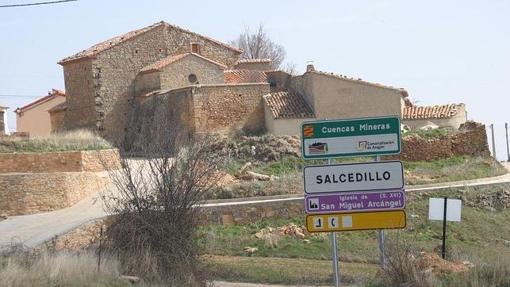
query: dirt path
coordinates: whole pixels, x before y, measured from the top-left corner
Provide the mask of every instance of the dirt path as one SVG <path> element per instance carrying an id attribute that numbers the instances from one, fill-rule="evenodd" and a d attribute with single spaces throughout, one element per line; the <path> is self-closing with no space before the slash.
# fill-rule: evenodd
<path id="1" fill-rule="evenodd" d="M 104 217 L 105 213 L 98 199 L 98 194 L 90 196 L 71 207 L 51 212 L 29 215 L 9 217 L 9 218 L 0 222 L 0 252 L 13 244 L 20 245 L 31 248 L 50 240 L 54 237 L 68 232 L 89 221 Z M 407 191 L 421 191 L 445 189 L 454 187 L 475 186 L 480 186 L 501 183 L 510 183 L 510 173 L 502 176 L 455 182 L 427 185 L 414 186 L 406 188 Z M 222 202 L 214 201 L 204 204 L 204 206 L 222 206 L 241 205 L 260 202 L 271 202 L 297 200 L 303 198 L 303 196 L 295 195 L 269 199 L 258 198 L 256 199 L 249 199 L 229 200 Z M 510 163 L 503 163 L 506 168 L 510 170 Z"/>

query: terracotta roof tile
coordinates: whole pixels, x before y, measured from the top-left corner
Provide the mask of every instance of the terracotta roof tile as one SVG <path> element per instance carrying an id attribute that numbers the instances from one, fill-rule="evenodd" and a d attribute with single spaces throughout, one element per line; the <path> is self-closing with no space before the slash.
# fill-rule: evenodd
<path id="1" fill-rule="evenodd" d="M 182 54 L 174 55 L 166 57 L 147 66 L 141 69 L 140 72 L 143 73 L 155 71 L 157 71 L 164 67 L 173 63 L 188 56 L 194 56 L 218 66 L 224 69 L 226 68 L 226 66 L 222 64 L 207 58 L 195 53 L 186 53 Z"/>
<path id="2" fill-rule="evenodd" d="M 225 72 L 224 70 L 225 79 L 225 83 L 233 83 L 231 84 L 240 83 L 263 83 L 267 82 L 267 76 L 264 72 L 260 71 L 252 70 L 226 70 Z"/>
<path id="3" fill-rule="evenodd" d="M 273 61 L 270 59 L 241 59 L 237 61 L 237 64 L 250 63 L 269 63 Z"/>
<path id="4" fill-rule="evenodd" d="M 446 105 L 426 106 L 409 106 L 405 107 L 403 118 L 404 120 L 423 119 L 437 119 L 450 118 L 456 115 L 460 110 L 460 109 L 464 107 L 464 104 L 450 104 Z"/>
<path id="5" fill-rule="evenodd" d="M 114 37 L 108 40 L 99 43 L 94 45 L 87 49 L 70 56 L 63 59 L 57 63 L 62 64 L 72 61 L 94 56 L 101 52 L 106 50 L 127 40 L 151 30 L 158 27 L 162 27 L 162 26 L 179 30 L 183 32 L 190 33 L 197 36 L 209 41 L 220 45 L 228 49 L 233 50 L 239 53 L 242 53 L 242 50 L 216 40 L 185 29 L 174 25 L 169 24 L 163 21 L 162 21 L 146 27 L 128 32 L 122 35 Z"/>
<path id="6" fill-rule="evenodd" d="M 65 97 L 65 93 L 62 91 L 57 89 L 53 89 L 47 94 L 49 95 L 40 98 L 20 108 L 16 109 L 16 113 L 24 112 L 38 105 L 53 99 L 60 96 Z"/>
<path id="7" fill-rule="evenodd" d="M 263 96 L 265 102 L 268 106 L 272 113 L 273 119 L 296 118 L 314 118 L 313 111 L 303 98 L 299 95 L 293 92 L 282 91 L 280 92 L 276 92 Z"/>

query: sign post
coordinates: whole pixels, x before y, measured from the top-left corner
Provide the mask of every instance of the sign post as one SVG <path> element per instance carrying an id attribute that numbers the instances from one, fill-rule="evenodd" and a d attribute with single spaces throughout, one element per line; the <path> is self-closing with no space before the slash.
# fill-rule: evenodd
<path id="1" fill-rule="evenodd" d="M 309 232 L 331 232 L 332 254 L 335 282 L 335 286 L 340 286 L 340 275 L 338 263 L 338 252 L 336 232 L 362 230 L 379 230 L 379 247 L 381 254 L 381 263 L 384 267 L 385 260 L 384 253 L 384 229 L 405 228 L 406 224 L 403 166 L 400 161 L 379 161 L 379 156 L 397 154 L 401 153 L 400 117 L 370 118 L 305 122 L 301 125 L 302 153 L 303 159 L 328 159 L 328 164 L 319 166 L 305 166 L 304 171 L 304 183 L 306 215 L 306 227 Z M 378 156 L 375 162 L 349 164 L 332 164 L 330 159 L 350 156 Z"/>
<path id="2" fill-rule="evenodd" d="M 442 230 L 443 229 L 442 243 L 441 254 L 444 260 L 446 256 L 446 233 L 447 221 L 452 221 L 461 222 L 461 211 L 462 201 L 457 199 L 449 199 L 446 197 L 442 198 L 429 198 L 429 220 L 443 220 Z"/>

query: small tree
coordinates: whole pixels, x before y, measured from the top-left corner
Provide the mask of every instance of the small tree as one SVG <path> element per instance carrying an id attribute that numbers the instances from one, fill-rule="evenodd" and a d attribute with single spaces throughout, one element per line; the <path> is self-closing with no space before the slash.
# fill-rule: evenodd
<path id="1" fill-rule="evenodd" d="M 108 246 L 118 255 L 126 272 L 156 281 L 179 282 L 179 286 L 204 282 L 197 267 L 197 247 L 195 234 L 199 220 L 199 206 L 209 191 L 216 183 L 218 175 L 217 168 L 220 159 L 210 154 L 211 137 L 191 138 L 178 127 L 172 119 L 176 117 L 174 113 L 165 113 L 170 110 L 165 105 L 159 105 L 154 112 L 154 117 L 142 123 L 137 127 L 138 135 L 132 142 L 129 148 L 136 150 L 137 158 L 131 158 L 128 150 L 120 149 L 120 169 L 110 169 L 109 174 L 115 187 L 112 191 L 102 194 L 106 211 L 114 218 L 106 234 Z M 115 166 L 109 163 L 104 166 Z"/>
<path id="2" fill-rule="evenodd" d="M 262 24 L 260 24 L 256 32 L 252 32 L 249 28 L 245 28 L 245 31 L 239 35 L 237 39 L 231 42 L 231 44 L 243 50 L 243 54 L 240 56 L 244 59 L 256 59 L 267 58 L 272 60 L 272 64 L 275 69 L 279 68 L 285 59 L 286 53 L 284 47 L 272 41 L 269 37 L 267 32 Z"/>

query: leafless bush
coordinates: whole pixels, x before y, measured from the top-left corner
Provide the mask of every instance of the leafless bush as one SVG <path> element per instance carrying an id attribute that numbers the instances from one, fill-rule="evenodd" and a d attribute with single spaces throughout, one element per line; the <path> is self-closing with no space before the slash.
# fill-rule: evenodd
<path id="1" fill-rule="evenodd" d="M 385 254 L 387 259 L 385 267 L 383 271 L 384 275 L 383 280 L 388 281 L 389 286 L 402 286 L 425 287 L 429 287 L 436 286 L 432 283 L 433 279 L 418 270 L 413 262 L 417 255 L 416 248 L 407 240 L 402 236 L 400 231 L 387 234 L 390 235 L 385 242 Z"/>
<path id="2" fill-rule="evenodd" d="M 195 234 L 199 219 L 199 208 L 197 208 L 218 180 L 217 166 L 220 159 L 212 155 L 210 148 L 212 139 L 207 136 L 192 139 L 187 134 L 183 137 L 179 128 L 171 126 L 172 121 L 155 112 L 153 125 L 149 122 L 141 124 L 145 131 L 131 141 L 130 148 L 137 150 L 137 158 L 128 157 L 129 151 L 121 149 L 120 170 L 109 170 L 110 177 L 116 189 L 102 195 L 107 212 L 115 217 L 107 232 L 108 246 L 118 253 L 122 265 L 126 273 L 137 275 L 149 280 L 167 282 L 172 281 L 179 282 L 179 286 L 191 285 L 202 282 L 197 257 L 197 249 Z"/>

